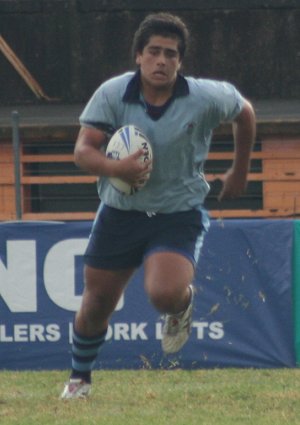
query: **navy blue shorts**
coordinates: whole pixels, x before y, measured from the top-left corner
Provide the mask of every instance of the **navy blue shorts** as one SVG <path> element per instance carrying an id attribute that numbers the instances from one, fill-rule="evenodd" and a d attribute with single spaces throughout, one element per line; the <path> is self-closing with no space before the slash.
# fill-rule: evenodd
<path id="1" fill-rule="evenodd" d="M 208 227 L 203 222 L 208 222 L 207 214 L 203 220 L 203 212 L 194 210 L 165 214 L 157 214 L 149 217 L 146 212 L 119 210 L 105 205 L 100 207 L 94 222 L 88 245 L 84 258 L 85 264 L 95 268 L 100 268 L 112 270 L 118 270 L 141 266 L 145 257 L 152 253 L 165 251 L 177 252 L 188 258 L 195 266 L 198 260 L 203 241 L 204 234 Z"/>

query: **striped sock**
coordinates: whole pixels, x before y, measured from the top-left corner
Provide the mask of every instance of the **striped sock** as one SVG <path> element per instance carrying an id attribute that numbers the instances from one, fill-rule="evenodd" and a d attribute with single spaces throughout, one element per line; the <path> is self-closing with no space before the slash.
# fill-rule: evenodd
<path id="1" fill-rule="evenodd" d="M 77 333 L 73 326 L 73 333 L 72 356 L 72 368 L 71 379 L 78 378 L 82 379 L 89 384 L 91 381 L 91 372 L 96 360 L 99 351 L 101 347 L 105 341 L 105 337 L 108 330 L 106 330 L 101 334 L 98 337 L 88 338 L 81 336 Z"/>

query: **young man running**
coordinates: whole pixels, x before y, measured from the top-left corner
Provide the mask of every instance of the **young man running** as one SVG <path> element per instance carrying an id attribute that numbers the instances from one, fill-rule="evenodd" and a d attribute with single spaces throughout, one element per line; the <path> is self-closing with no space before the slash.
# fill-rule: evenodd
<path id="1" fill-rule="evenodd" d="M 235 156 L 232 166 L 225 175 L 219 199 L 239 197 L 246 188 L 251 151 L 255 136 L 255 116 L 251 105 L 230 83 L 186 77 L 179 74 L 188 41 L 188 30 L 180 18 L 169 14 L 161 13 L 147 16 L 136 32 L 133 43 L 133 51 L 138 70 L 108 80 L 99 87 L 85 108 L 80 118 L 81 127 L 75 149 L 75 162 L 82 169 L 99 177 L 99 195 L 101 202 L 94 224 L 85 256 L 84 280 L 85 284 L 81 306 L 74 319 L 72 354 L 72 372 L 62 394 L 63 399 L 86 397 L 91 391 L 91 372 L 99 350 L 104 342 L 109 320 L 129 280 L 136 268 L 144 264 L 145 290 L 153 306 L 166 317 L 163 329 L 162 349 L 166 354 L 177 352 L 187 342 L 191 324 L 193 293 L 192 283 L 204 235 L 209 226 L 209 219 L 202 205 L 210 188 L 203 173 L 203 166 L 208 153 L 213 130 L 223 121 L 232 121 L 234 128 Z M 120 161 L 105 158 L 104 148 L 112 134 L 119 128 L 128 124 L 135 124 L 148 137 L 152 144 L 154 161 L 141 164 L 139 160 L 142 150 Z M 119 177 L 137 188 L 141 180 L 148 179 L 147 184 L 133 195 L 125 196 L 116 191 L 109 182 L 109 177 Z"/>

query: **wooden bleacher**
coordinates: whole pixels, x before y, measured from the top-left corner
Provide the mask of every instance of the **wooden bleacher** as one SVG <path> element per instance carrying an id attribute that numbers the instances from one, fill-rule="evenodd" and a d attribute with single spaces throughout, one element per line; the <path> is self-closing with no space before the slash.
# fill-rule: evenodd
<path id="1" fill-rule="evenodd" d="M 85 174 L 74 166 L 72 153 L 79 128 L 77 120 L 83 105 L 58 105 L 45 104 L 39 105 L 0 108 L 0 221 L 16 220 L 14 161 L 12 141 L 11 111 L 18 110 L 20 118 L 20 131 L 21 147 L 20 151 L 21 171 L 22 220 L 93 220 L 98 202 L 96 188 L 96 177 Z M 237 200 L 220 204 L 216 203 L 216 190 L 214 185 L 229 165 L 233 157 L 233 144 L 230 124 L 222 125 L 216 130 L 211 150 L 206 167 L 207 180 L 213 185 L 207 204 L 212 217 L 223 218 L 296 217 L 300 215 L 300 101 L 261 101 L 254 103 L 257 115 L 257 142 L 252 157 L 252 164 L 249 176 L 249 188 L 252 184 L 251 194 Z"/>

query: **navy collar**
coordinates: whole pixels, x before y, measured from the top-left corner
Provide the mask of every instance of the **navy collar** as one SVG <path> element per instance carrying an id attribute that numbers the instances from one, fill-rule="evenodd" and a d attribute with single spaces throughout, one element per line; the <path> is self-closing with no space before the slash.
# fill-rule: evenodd
<path id="1" fill-rule="evenodd" d="M 123 96 L 122 101 L 129 103 L 136 103 L 140 102 L 140 70 L 137 70 L 133 77 L 129 82 L 126 88 L 125 94 Z M 178 74 L 174 87 L 172 98 L 181 97 L 189 95 L 189 87 L 186 79 L 180 74 Z"/>

